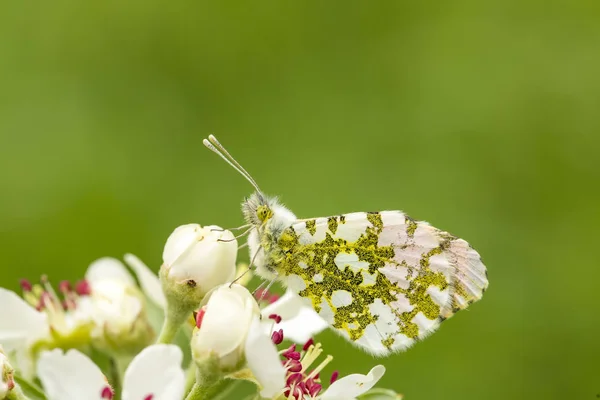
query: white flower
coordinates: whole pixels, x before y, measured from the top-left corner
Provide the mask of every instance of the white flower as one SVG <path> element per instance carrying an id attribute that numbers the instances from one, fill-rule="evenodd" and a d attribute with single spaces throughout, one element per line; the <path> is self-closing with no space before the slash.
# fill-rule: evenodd
<path id="1" fill-rule="evenodd" d="M 154 334 L 148 321 L 145 309 L 145 301 L 133 278 L 120 261 L 109 257 L 105 257 L 97 260 L 90 265 L 85 276 L 91 288 L 91 296 L 95 326 L 92 332 L 94 344 L 105 350 L 124 352 L 136 352 L 145 347 L 153 340 Z"/>
<path id="2" fill-rule="evenodd" d="M 327 356 L 317 363 L 323 352 L 320 342 L 316 344 L 310 338 L 299 350 L 295 344 L 283 351 L 279 352 L 274 343 L 280 344 L 284 337 L 288 337 L 291 333 L 280 328 L 284 323 L 284 319 L 279 315 L 272 314 L 269 318 L 273 320 L 270 326 L 275 326 L 271 338 L 265 334 L 264 323 L 260 323 L 256 320 L 248 335 L 246 346 L 246 358 L 249 367 L 261 388 L 261 396 L 279 400 L 291 398 L 304 398 L 328 400 L 353 400 L 370 390 L 379 381 L 386 369 L 380 365 L 373 368 L 367 375 L 353 374 L 338 380 L 336 371 L 332 377 L 330 387 L 323 392 L 323 383 L 319 375 L 325 366 L 332 361 L 333 356 Z M 298 327 L 301 331 L 303 318 L 297 312 L 294 316 L 295 321 L 287 327 Z M 307 323 L 315 322 L 314 315 L 303 320 Z M 304 327 L 304 331 L 310 331 Z M 292 297 L 291 303 L 295 302 Z"/>
<path id="3" fill-rule="evenodd" d="M 153 400 L 181 400 L 184 394 L 185 386 L 185 374 L 181 367 L 182 357 L 182 351 L 175 345 L 153 345 L 146 348 L 135 357 L 124 374 L 122 400 L 141 400 L 149 398 Z M 38 365 L 38 375 L 43 386 L 48 400 L 96 400 L 112 398 L 112 391 L 100 369 L 86 356 L 76 350 L 70 350 L 63 354 L 62 350 L 56 349 L 49 352 L 42 353 Z"/>
<path id="4" fill-rule="evenodd" d="M 13 370 L 6 356 L 3 351 L 2 346 L 0 346 L 0 399 L 5 399 L 11 389 L 12 390 L 15 384 L 13 377 Z"/>
<path id="5" fill-rule="evenodd" d="M 166 271 L 165 277 L 178 283 L 192 283 L 205 294 L 213 288 L 219 285 L 232 280 L 235 275 L 238 244 L 232 233 L 217 226 L 210 226 L 202 227 L 198 224 L 188 224 L 176 228 L 166 242 L 163 253 L 163 267 Z"/>
<path id="6" fill-rule="evenodd" d="M 27 378 L 31 378 L 33 370 L 33 357 L 38 349 L 58 347 L 76 347 L 88 345 L 90 341 L 90 334 L 93 324 L 91 317 L 91 303 L 89 299 L 89 288 L 86 281 L 79 282 L 74 291 L 67 282 L 61 282 L 62 298 L 57 294 L 44 277 L 41 285 L 32 285 L 27 281 L 22 282 L 25 299 L 6 289 L 0 287 L 0 303 L 2 307 L 3 314 L 0 320 L 0 343 L 15 362 L 19 372 Z"/>
<path id="7" fill-rule="evenodd" d="M 206 304 L 202 306 L 197 316 L 197 327 L 192 335 L 191 346 L 194 359 L 198 365 L 213 359 L 217 360 L 220 371 L 230 372 L 238 369 L 243 364 L 245 343 L 253 318 L 259 315 L 258 305 L 252 295 L 245 287 L 235 284 L 231 285 L 225 284 L 214 289 L 210 294 Z"/>

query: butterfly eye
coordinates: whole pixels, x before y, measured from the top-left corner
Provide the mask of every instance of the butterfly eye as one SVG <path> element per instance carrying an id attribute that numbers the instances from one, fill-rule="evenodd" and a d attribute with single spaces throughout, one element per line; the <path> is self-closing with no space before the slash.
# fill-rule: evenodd
<path id="1" fill-rule="evenodd" d="M 264 222 L 272 216 L 272 211 L 266 205 L 262 205 L 260 206 L 259 206 L 256 212 L 258 219 L 262 222 Z"/>

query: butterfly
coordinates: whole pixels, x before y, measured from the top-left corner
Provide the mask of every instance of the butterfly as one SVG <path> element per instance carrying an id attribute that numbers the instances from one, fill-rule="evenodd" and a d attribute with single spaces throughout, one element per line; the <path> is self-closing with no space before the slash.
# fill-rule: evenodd
<path id="1" fill-rule="evenodd" d="M 359 212 L 319 218 L 299 219 L 276 198 L 265 195 L 250 175 L 211 134 L 203 144 L 220 156 L 248 180 L 256 191 L 242 202 L 242 210 L 246 223 L 251 263 L 257 274 L 266 280 L 278 281 L 304 299 L 332 328 L 350 342 L 373 355 L 384 356 L 403 350 L 437 330 L 442 322 L 480 299 L 488 286 L 487 272 L 479 254 L 466 241 L 434 227 L 423 221 L 416 221 L 401 211 Z"/>

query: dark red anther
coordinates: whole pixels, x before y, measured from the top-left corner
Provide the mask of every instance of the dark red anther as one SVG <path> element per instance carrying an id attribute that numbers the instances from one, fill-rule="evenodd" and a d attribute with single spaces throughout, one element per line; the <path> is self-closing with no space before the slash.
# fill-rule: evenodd
<path id="1" fill-rule="evenodd" d="M 303 351 L 307 351 L 310 347 L 310 346 L 314 345 L 314 341 L 311 337 L 303 346 Z"/>
<path id="2" fill-rule="evenodd" d="M 287 364 L 287 368 L 289 372 L 301 372 L 302 370 L 302 365 L 299 361 L 291 359 Z"/>
<path id="3" fill-rule="evenodd" d="M 67 293 L 71 291 L 72 290 L 70 281 L 64 280 L 59 283 L 59 288 L 60 292 L 65 293 Z"/>
<path id="4" fill-rule="evenodd" d="M 338 371 L 334 371 L 331 376 L 330 380 L 330 384 L 334 383 L 338 378 L 339 374 L 339 372 Z"/>
<path id="5" fill-rule="evenodd" d="M 273 342 L 276 345 L 280 345 L 278 344 L 282 343 L 284 337 L 282 328 L 277 331 L 274 331 L 271 338 Z"/>
<path id="6" fill-rule="evenodd" d="M 91 295 L 91 286 L 87 280 L 82 280 L 78 282 L 77 282 L 75 286 L 75 292 L 81 296 Z"/>
<path id="7" fill-rule="evenodd" d="M 299 400 L 303 398 L 303 393 L 301 389 L 299 387 L 295 386 L 293 389 L 293 393 L 292 391 L 292 388 L 287 388 L 284 393 L 285 398 L 287 399 L 290 397 L 290 393 L 295 400 Z"/>
<path id="8" fill-rule="evenodd" d="M 277 323 L 280 323 L 282 319 L 281 316 L 280 316 L 276 314 L 272 314 L 267 318 L 272 319 Z"/>
<path id="9" fill-rule="evenodd" d="M 26 279 L 21 279 L 20 281 L 20 285 L 23 291 L 28 292 L 30 292 L 32 289 L 32 285 L 30 281 Z"/>
<path id="10" fill-rule="evenodd" d="M 319 383 L 314 383 L 309 388 L 307 383 L 307 386 L 308 390 L 308 394 L 312 397 L 316 397 L 318 394 L 322 389 L 322 385 L 318 384 Z"/>
<path id="11" fill-rule="evenodd" d="M 301 358 L 301 354 L 295 350 L 296 346 L 295 345 L 291 345 L 286 351 L 285 350 L 282 354 L 284 357 L 293 360 L 300 360 Z"/>
<path id="12" fill-rule="evenodd" d="M 302 373 L 293 373 L 289 375 L 286 381 L 287 385 L 291 387 L 291 386 L 300 382 L 304 379 L 304 377 Z"/>
<path id="13" fill-rule="evenodd" d="M 104 399 L 112 400 L 114 394 L 112 388 L 109 386 L 105 386 L 102 390 L 101 394 L 101 398 Z"/>
<path id="14" fill-rule="evenodd" d="M 202 321 L 206 312 L 205 309 L 205 307 L 203 307 L 197 312 L 196 317 L 196 327 L 199 328 L 201 327 Z"/>
<path id="15" fill-rule="evenodd" d="M 145 397 L 144 396 L 144 400 L 153 400 L 154 396 L 153 394 L 150 394 Z"/>
<path id="16" fill-rule="evenodd" d="M 308 389 L 306 387 L 305 382 L 301 381 L 296 386 L 297 389 L 303 394 L 308 394 Z"/>

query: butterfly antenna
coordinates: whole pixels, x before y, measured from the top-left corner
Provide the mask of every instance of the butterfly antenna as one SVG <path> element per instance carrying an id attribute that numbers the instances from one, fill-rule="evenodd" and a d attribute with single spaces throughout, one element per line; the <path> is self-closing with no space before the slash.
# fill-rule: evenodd
<path id="1" fill-rule="evenodd" d="M 209 138 L 203 140 L 203 144 L 209 149 L 218 155 L 230 165 L 237 171 L 247 180 L 251 183 L 254 188 L 260 193 L 262 193 L 255 180 L 251 176 L 230 154 L 218 141 L 213 135 L 209 135 Z"/>

